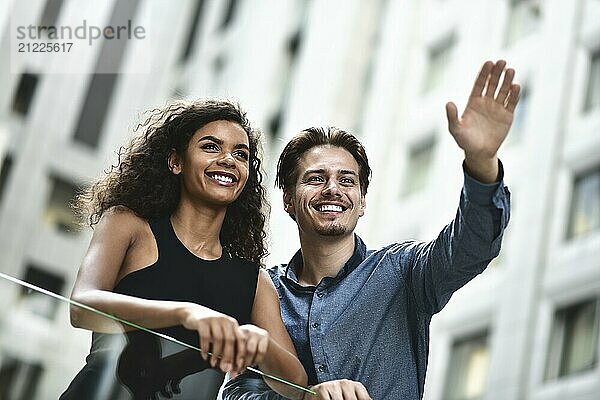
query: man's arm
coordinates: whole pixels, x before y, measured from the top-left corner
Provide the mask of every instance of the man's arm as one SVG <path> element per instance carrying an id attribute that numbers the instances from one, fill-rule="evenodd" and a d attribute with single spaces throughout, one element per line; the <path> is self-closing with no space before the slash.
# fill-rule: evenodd
<path id="1" fill-rule="evenodd" d="M 280 395 L 269 387 L 260 376 L 253 373 L 244 373 L 229 381 L 225 384 L 222 394 L 223 400 L 286 400 L 286 398 Z"/>
<path id="2" fill-rule="evenodd" d="M 223 392 L 223 400 L 284 400 L 286 399 L 270 389 L 263 379 L 255 375 L 243 374 L 229 381 L 225 386 Z M 305 393 L 303 400 L 330 400 L 334 399 L 353 400 L 372 400 L 364 386 L 361 383 L 344 379 L 320 383 L 310 388 L 318 394 L 314 395 L 309 393 Z"/>
<path id="3" fill-rule="evenodd" d="M 406 260 L 411 267 L 408 275 L 417 305 L 422 311 L 431 314 L 440 311 L 453 293 L 482 271 L 499 252 L 503 232 L 508 222 L 510 194 L 503 184 L 503 170 L 497 155 L 498 149 L 508 134 L 519 97 L 520 87 L 512 82 L 514 75 L 514 69 L 504 70 L 506 63 L 502 60 L 495 63 L 489 61 L 484 64 L 475 82 L 466 107 L 459 120 L 455 103 L 449 102 L 446 106 L 449 130 L 465 155 L 464 165 L 465 181 L 458 210 L 454 221 L 445 227 L 434 241 L 424 244 L 417 244 L 410 249 L 410 260 Z"/>

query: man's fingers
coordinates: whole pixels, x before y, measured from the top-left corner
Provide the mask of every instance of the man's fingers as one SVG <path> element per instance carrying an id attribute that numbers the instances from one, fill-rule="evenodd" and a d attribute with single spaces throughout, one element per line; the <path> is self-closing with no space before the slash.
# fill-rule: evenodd
<path id="1" fill-rule="evenodd" d="M 506 65 L 506 61 L 502 60 L 498 60 L 492 69 L 488 82 L 485 96 L 488 97 L 494 98 L 500 77 Z"/>
<path id="2" fill-rule="evenodd" d="M 506 107 L 508 111 L 513 112 L 514 112 L 515 109 L 519 100 L 520 93 L 520 89 L 521 89 L 519 84 L 512 84 L 511 87 L 509 96 L 506 103 Z"/>
<path id="3" fill-rule="evenodd" d="M 346 400 L 357 400 L 355 389 L 355 385 L 343 385 L 341 389 L 342 393 L 342 395 L 341 399 Z"/>
<path id="4" fill-rule="evenodd" d="M 321 387 L 318 386 L 312 389 L 317 392 L 317 400 L 332 400 L 333 398 L 333 394 L 329 391 L 327 386 Z"/>
<path id="5" fill-rule="evenodd" d="M 357 384 L 355 388 L 355 392 L 357 400 L 372 400 L 372 399 L 366 389 L 362 384 Z"/>
<path id="6" fill-rule="evenodd" d="M 452 102 L 448 102 L 446 105 L 446 111 L 448 123 L 448 129 L 452 134 L 455 130 L 456 126 L 458 123 L 458 113 L 457 106 Z"/>
<path id="7" fill-rule="evenodd" d="M 515 73 L 514 69 L 510 68 L 505 72 L 503 81 L 495 101 L 503 105 L 506 104 L 506 99 L 508 98 L 512 83 Z"/>
<path id="8" fill-rule="evenodd" d="M 489 75 L 494 65 L 493 61 L 486 61 L 483 65 L 475 81 L 471 94 L 471 96 L 478 97 L 482 95 L 486 83 Z"/>

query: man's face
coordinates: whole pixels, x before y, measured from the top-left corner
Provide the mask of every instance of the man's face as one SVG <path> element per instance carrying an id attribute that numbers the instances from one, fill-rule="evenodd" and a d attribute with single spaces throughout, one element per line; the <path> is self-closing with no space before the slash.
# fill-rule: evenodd
<path id="1" fill-rule="evenodd" d="M 358 163 L 348 151 L 340 147 L 318 146 L 311 149 L 303 154 L 297 167 L 298 173 L 298 178 L 293 188 L 284 191 L 284 203 L 286 212 L 295 216 L 301 235 L 339 237 L 352 234 L 359 218 L 364 214 L 365 198 L 361 193 L 360 187 Z"/>

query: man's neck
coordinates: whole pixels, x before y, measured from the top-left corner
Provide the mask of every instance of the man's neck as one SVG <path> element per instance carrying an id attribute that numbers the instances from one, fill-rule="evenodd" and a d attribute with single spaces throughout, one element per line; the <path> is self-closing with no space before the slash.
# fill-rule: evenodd
<path id="1" fill-rule="evenodd" d="M 354 254 L 355 244 L 354 234 L 350 234 L 342 237 L 328 237 L 308 238 L 300 235 L 301 248 L 303 261 L 303 265 L 300 271 L 298 271 L 298 280 L 300 284 L 309 286 L 315 286 L 319 284 L 324 277 L 335 277 L 345 264 L 351 257 Z"/>

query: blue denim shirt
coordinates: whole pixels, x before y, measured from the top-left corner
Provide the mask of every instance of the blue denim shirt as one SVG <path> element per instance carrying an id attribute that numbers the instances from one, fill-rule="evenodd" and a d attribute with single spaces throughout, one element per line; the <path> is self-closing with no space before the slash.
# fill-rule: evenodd
<path id="1" fill-rule="evenodd" d="M 295 272 L 302 263 L 302 255 L 299 250 L 289 263 L 271 268 L 269 272 L 278 292 L 283 320 L 293 341 L 299 358 L 306 370 L 311 385 L 333 379 L 348 379 L 362 382 L 374 400 L 421 399 L 423 394 L 429 347 L 429 327 L 432 316 L 445 306 L 453 293 L 483 271 L 491 260 L 499 254 L 503 232 L 509 221 L 510 194 L 502 181 L 503 170 L 500 163 L 500 183 L 482 184 L 465 174 L 465 181 L 455 219 L 443 229 L 436 239 L 430 242 L 407 241 L 388 245 L 378 250 L 368 250 L 362 240 L 355 235 L 355 252 L 335 277 L 326 277 L 316 286 L 300 286 Z M 226 384 L 223 394 L 224 400 L 257 400 L 282 399 L 259 378 L 248 374 L 244 374 Z"/>

